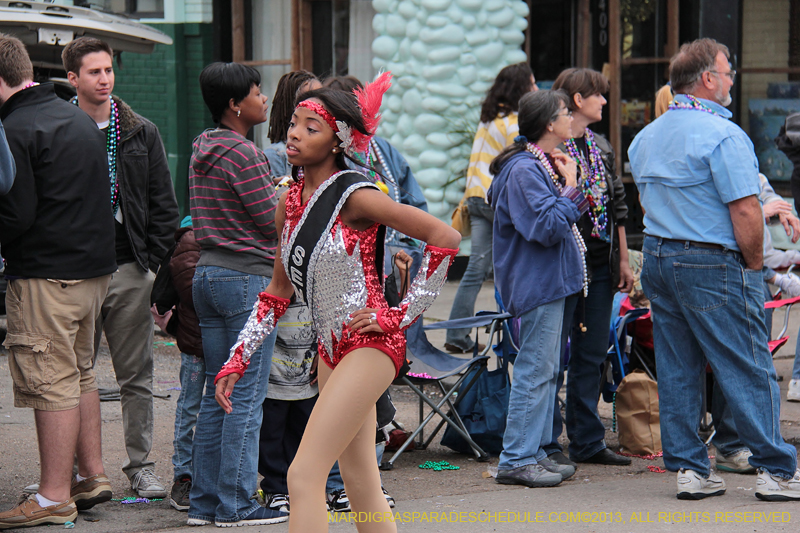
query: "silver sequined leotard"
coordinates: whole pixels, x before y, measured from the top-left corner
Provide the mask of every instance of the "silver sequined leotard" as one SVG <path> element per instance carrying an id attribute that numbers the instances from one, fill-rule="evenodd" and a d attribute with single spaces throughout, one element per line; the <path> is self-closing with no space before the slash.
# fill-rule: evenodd
<path id="1" fill-rule="evenodd" d="M 398 373 L 405 359 L 406 351 L 405 337 L 402 330 L 380 333 L 360 333 L 349 330 L 346 325 L 350 320 L 350 314 L 366 307 L 379 309 L 388 307 L 383 291 L 382 275 L 376 268 L 377 239 L 380 227 L 377 223 L 360 232 L 343 224 L 339 213 L 350 194 L 359 188 L 376 186 L 369 182 L 359 182 L 349 187 L 342 196 L 319 242 L 312 253 L 304 296 L 295 285 L 297 295 L 310 307 L 318 339 L 320 357 L 333 369 L 346 354 L 356 349 L 368 347 L 377 349 L 389 355 Z M 286 219 L 281 240 L 282 260 L 290 280 L 290 252 L 299 228 L 307 217 L 313 216 L 313 208 L 320 195 L 343 171 L 332 176 L 317 189 L 306 204 L 302 204 L 303 180 L 297 181 L 288 191 L 286 202 Z"/>

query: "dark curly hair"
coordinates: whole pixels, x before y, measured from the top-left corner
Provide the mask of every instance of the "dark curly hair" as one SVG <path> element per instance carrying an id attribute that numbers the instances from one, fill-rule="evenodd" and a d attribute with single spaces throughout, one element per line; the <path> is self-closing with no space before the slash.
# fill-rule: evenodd
<path id="1" fill-rule="evenodd" d="M 269 124 L 268 136 L 272 143 L 287 141 L 288 126 L 295 107 L 294 104 L 298 91 L 305 85 L 312 81 L 317 80 L 317 77 L 311 72 L 304 70 L 297 70 L 284 74 L 279 80 L 275 94 L 273 98 Z"/>
<path id="2" fill-rule="evenodd" d="M 498 74 L 492 86 L 488 91 L 481 108 L 480 122 L 491 122 L 499 116 L 506 116 L 510 113 L 518 111 L 519 100 L 525 94 L 531 91 L 532 87 L 531 78 L 533 74 L 528 63 L 523 62 L 504 67 Z"/>

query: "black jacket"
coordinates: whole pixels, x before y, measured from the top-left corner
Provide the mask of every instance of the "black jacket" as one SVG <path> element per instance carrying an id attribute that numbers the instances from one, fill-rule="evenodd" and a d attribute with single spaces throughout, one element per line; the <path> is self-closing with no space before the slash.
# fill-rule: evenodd
<path id="1" fill-rule="evenodd" d="M 137 262 L 142 269 L 156 272 L 166 253 L 174 242 L 174 235 L 179 226 L 179 211 L 163 144 L 158 129 L 152 122 L 137 114 L 121 100 L 114 95 L 114 100 L 118 107 L 120 128 L 120 145 L 117 158 L 117 169 L 120 186 L 120 206 L 123 216 L 123 223 Z"/>
<path id="2" fill-rule="evenodd" d="M 11 96 L 0 109 L 0 119 L 4 124 L 17 169 L 16 180 L 8 194 L 0 198 L 0 240 L 6 264 L 6 275 L 39 278 L 70 279 L 87 279 L 109 274 L 116 270 L 113 226 L 106 150 L 103 136 L 92 119 L 77 107 L 56 97 L 52 84 L 47 83 L 20 91 Z"/>

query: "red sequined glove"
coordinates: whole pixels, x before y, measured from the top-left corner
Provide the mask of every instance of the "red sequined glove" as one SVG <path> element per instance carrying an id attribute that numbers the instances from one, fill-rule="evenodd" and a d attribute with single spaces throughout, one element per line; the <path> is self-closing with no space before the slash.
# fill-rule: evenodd
<path id="1" fill-rule="evenodd" d="M 376 313 L 376 321 L 383 331 L 388 332 L 406 329 L 434 302 L 446 280 L 447 272 L 459 249 L 449 249 L 426 245 L 423 254 L 423 259 L 419 274 L 415 278 L 405 297 L 397 307 L 379 309 Z"/>
<path id="2" fill-rule="evenodd" d="M 230 356 L 216 376 L 214 381 L 215 385 L 219 379 L 230 374 L 236 373 L 242 376 L 247 369 L 251 355 L 256 351 L 263 341 L 273 330 L 279 318 L 283 315 L 290 304 L 290 300 L 278 297 L 265 292 L 261 292 L 245 325 L 238 337 L 236 344 L 231 348 Z"/>

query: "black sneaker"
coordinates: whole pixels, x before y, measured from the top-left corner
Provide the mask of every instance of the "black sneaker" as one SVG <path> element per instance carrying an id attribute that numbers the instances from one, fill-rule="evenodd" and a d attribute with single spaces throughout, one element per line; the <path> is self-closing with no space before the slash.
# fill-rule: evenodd
<path id="1" fill-rule="evenodd" d="M 189 511 L 189 496 L 192 485 L 191 477 L 185 476 L 174 482 L 170 492 L 170 505 L 178 511 Z"/>
<path id="2" fill-rule="evenodd" d="M 264 507 L 279 512 L 289 513 L 289 506 L 288 495 L 284 494 L 264 494 Z"/>
<path id="3" fill-rule="evenodd" d="M 395 499 L 390 495 L 388 493 L 385 488 L 381 487 L 385 498 L 390 508 L 394 508 L 395 506 Z"/>
<path id="4" fill-rule="evenodd" d="M 261 507 L 259 507 L 245 518 L 237 522 L 227 522 L 215 521 L 216 527 L 228 527 L 251 526 L 266 525 L 285 522 L 288 521 L 289 514 Z"/>
<path id="5" fill-rule="evenodd" d="M 349 499 L 346 494 L 344 488 L 327 494 L 327 502 L 329 510 L 333 512 L 347 512 L 351 510 Z"/>

